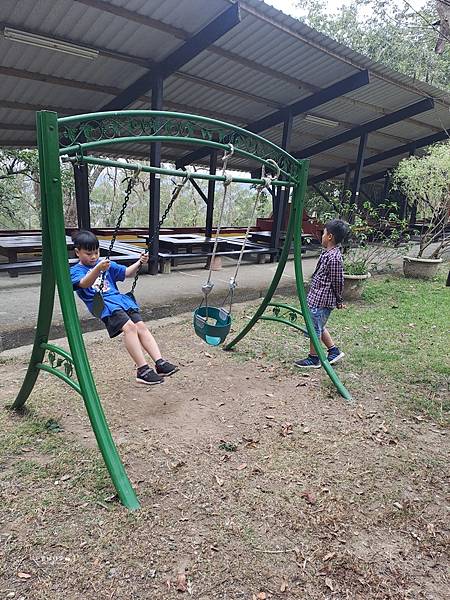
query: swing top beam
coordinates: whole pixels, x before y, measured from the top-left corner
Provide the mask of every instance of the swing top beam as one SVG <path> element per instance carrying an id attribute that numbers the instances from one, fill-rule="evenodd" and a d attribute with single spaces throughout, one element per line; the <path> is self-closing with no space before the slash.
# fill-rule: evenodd
<path id="1" fill-rule="evenodd" d="M 273 170 L 272 160 L 279 166 L 283 180 L 274 181 L 274 185 L 283 186 L 294 186 L 298 181 L 298 174 L 304 161 L 298 160 L 273 143 L 252 132 L 226 122 L 196 115 L 164 111 L 129 110 L 93 113 L 60 118 L 57 121 L 61 156 L 75 157 L 78 162 L 145 171 L 151 173 L 160 173 L 180 177 L 186 177 L 186 171 L 182 170 L 143 166 L 93 157 L 84 155 L 86 151 L 98 149 L 115 144 L 128 144 L 160 142 L 171 144 L 185 143 L 229 152 L 232 144 L 235 154 L 265 166 L 269 170 Z M 224 181 L 224 176 L 202 173 L 191 174 L 194 179 Z M 236 177 L 232 180 L 241 183 L 260 184 L 264 181 L 258 178 Z"/>

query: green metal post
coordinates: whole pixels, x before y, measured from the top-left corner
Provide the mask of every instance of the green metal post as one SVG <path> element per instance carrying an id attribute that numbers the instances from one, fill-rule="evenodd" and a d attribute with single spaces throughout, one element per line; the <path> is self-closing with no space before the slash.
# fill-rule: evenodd
<path id="1" fill-rule="evenodd" d="M 270 303 L 273 296 L 276 290 L 282 275 L 288 258 L 293 237 L 293 232 L 294 220 L 291 213 L 288 223 L 285 240 L 280 256 L 277 268 L 271 283 L 260 305 L 254 315 L 240 333 L 230 342 L 223 347 L 225 351 L 231 350 L 253 327 L 263 314 L 265 310 Z M 298 185 L 294 189 L 294 198 L 297 197 L 295 190 L 297 189 Z"/>
<path id="2" fill-rule="evenodd" d="M 338 391 L 347 400 L 351 400 L 351 396 L 328 361 L 319 339 L 314 329 L 312 318 L 307 304 L 302 267 L 301 254 L 301 229 L 304 200 L 307 182 L 307 172 L 305 176 L 300 178 L 300 184 L 294 191 L 294 197 L 291 218 L 294 223 L 294 262 L 297 292 L 301 307 L 303 316 L 308 333 L 322 365 Z"/>
<path id="3" fill-rule="evenodd" d="M 103 458 L 119 497 L 123 504 L 130 509 L 139 509 L 139 503 L 121 461 L 109 430 L 92 375 L 83 340 L 68 267 L 68 259 L 65 235 L 58 139 L 57 113 L 42 111 L 37 114 L 37 126 L 39 145 L 39 156 L 41 168 L 41 184 L 42 204 L 46 206 L 47 219 L 53 265 L 67 336 L 78 381 L 92 427 Z"/>
<path id="4" fill-rule="evenodd" d="M 44 358 L 46 350 L 43 344 L 47 343 L 49 334 L 53 312 L 55 291 L 55 278 L 52 259 L 52 255 L 48 222 L 47 204 L 45 200 L 45 192 L 43 187 L 45 184 L 45 175 L 42 161 L 40 161 L 41 200 L 42 242 L 42 259 L 41 282 L 38 317 L 34 342 L 29 364 L 28 369 L 20 390 L 11 408 L 19 411 L 25 403 L 33 389 L 39 373 L 39 368 L 36 366 L 41 363 Z M 38 131 L 38 145 L 40 149 L 43 146 L 42 131 Z"/>
<path id="5" fill-rule="evenodd" d="M 294 188 L 291 209 L 285 240 L 276 272 L 269 288 L 262 302 L 251 319 L 238 335 L 224 347 L 224 350 L 230 350 L 251 330 L 258 320 L 275 320 L 283 322 L 279 319 L 263 317 L 264 312 L 271 300 L 280 280 L 288 258 L 292 242 L 294 239 L 294 265 L 295 269 L 297 294 L 299 299 L 307 331 L 318 354 L 322 365 L 340 394 L 347 400 L 351 400 L 351 396 L 339 379 L 336 373 L 329 363 L 314 329 L 312 320 L 308 306 L 305 291 L 301 260 L 301 228 L 304 198 L 306 189 L 309 163 L 304 160 L 299 166 L 299 171 L 296 175 L 298 183 Z"/>

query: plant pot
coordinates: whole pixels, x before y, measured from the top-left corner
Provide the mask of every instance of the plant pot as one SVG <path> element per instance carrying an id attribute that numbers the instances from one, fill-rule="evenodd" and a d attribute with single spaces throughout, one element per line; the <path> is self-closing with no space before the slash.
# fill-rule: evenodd
<path id="1" fill-rule="evenodd" d="M 344 300 L 351 300 L 360 299 L 362 295 L 363 287 L 364 284 L 371 276 L 370 272 L 362 275 L 350 275 L 344 273 L 344 285 L 343 296 Z"/>
<path id="2" fill-rule="evenodd" d="M 436 259 L 417 258 L 406 256 L 403 259 L 403 270 L 405 277 L 424 279 L 432 279 L 436 274 L 439 266 L 442 262 L 442 258 Z"/>

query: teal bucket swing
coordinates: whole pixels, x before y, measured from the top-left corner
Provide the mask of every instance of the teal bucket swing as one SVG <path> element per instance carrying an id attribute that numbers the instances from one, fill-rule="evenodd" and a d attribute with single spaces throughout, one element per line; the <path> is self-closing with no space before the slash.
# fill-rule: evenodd
<path id="1" fill-rule="evenodd" d="M 224 189 L 218 224 L 210 264 L 208 280 L 202 287 L 203 299 L 201 303 L 193 313 L 193 324 L 195 333 L 210 346 L 218 346 L 224 342 L 230 332 L 232 324 L 232 318 L 231 314 L 233 301 L 234 291 L 237 286 L 237 277 L 247 241 L 258 203 L 264 188 L 269 188 L 273 180 L 279 177 L 280 169 L 273 159 L 267 159 L 266 162 L 272 165 L 276 172 L 275 176 L 265 176 L 265 168 L 263 164 L 261 178 L 264 182 L 256 187 L 257 193 L 236 266 L 235 273 L 230 279 L 228 285 L 228 293 L 223 302 L 221 307 L 212 306 L 208 305 L 208 297 L 215 284 L 211 281 L 212 269 L 216 255 L 224 210 L 229 186 L 232 182 L 232 178 L 226 172 L 227 164 L 234 151 L 233 145 L 229 143 L 230 151 L 224 153 L 222 174 L 225 179 L 223 184 Z M 224 307 L 229 298 L 229 311 Z"/>
<path id="2" fill-rule="evenodd" d="M 195 333 L 209 345 L 213 346 L 217 346 L 224 342 L 230 331 L 232 322 L 230 313 L 223 308 L 201 306 L 196 309 L 194 313 L 194 325 Z M 209 323 L 209 320 L 214 321 Z"/>

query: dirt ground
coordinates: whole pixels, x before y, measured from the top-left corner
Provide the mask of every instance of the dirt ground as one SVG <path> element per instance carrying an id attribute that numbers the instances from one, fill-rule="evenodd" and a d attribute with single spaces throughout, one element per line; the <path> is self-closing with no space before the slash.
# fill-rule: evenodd
<path id="1" fill-rule="evenodd" d="M 263 356 L 249 360 L 251 334 L 233 354 L 205 346 L 192 332 L 188 318 L 155 330 L 166 357 L 180 364 L 181 370 L 162 385 L 146 389 L 134 383 L 132 367 L 120 341 L 104 339 L 88 346 L 95 378 L 114 437 L 143 507 L 131 514 L 110 497 L 114 492 L 103 467 L 80 398 L 56 378 L 42 374 L 30 400 L 31 416 L 4 415 L 3 434 L 10 435 L 25 422 L 55 420 L 64 431 L 50 431 L 29 427 L 30 436 L 1 456 L 0 597 L 25 600 L 132 599 L 166 600 L 185 597 L 202 600 L 343 599 L 412 599 L 443 600 L 450 597 L 448 574 L 448 506 L 445 499 L 449 433 L 423 416 L 404 413 L 395 406 L 388 384 L 366 377 L 351 405 L 333 391 L 322 372 L 300 373 L 287 364 L 270 364 Z M 0 403 L 11 402 L 23 377 L 26 359 L 18 359 L 1 366 Z M 358 376 L 347 372 L 344 360 L 339 367 L 349 388 Z"/>

